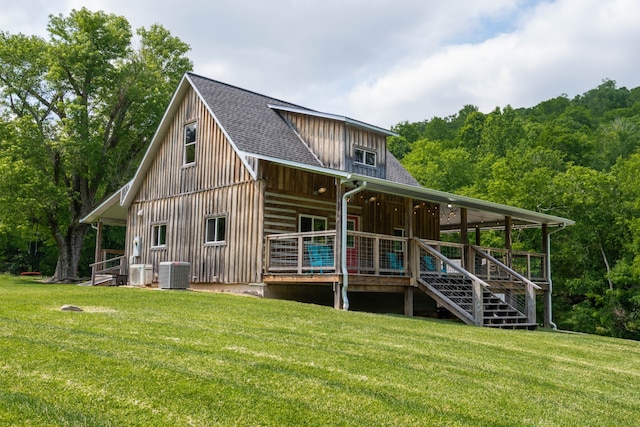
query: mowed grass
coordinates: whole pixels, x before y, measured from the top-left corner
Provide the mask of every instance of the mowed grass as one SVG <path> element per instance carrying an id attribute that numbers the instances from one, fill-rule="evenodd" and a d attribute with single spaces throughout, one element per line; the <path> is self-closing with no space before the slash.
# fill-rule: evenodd
<path id="1" fill-rule="evenodd" d="M 547 332 L 489 330 L 443 321 L 339 311 L 326 307 L 224 294 L 42 284 L 30 280 L 0 276 L 0 425 L 71 426 L 299 425 L 426 426 L 519 426 L 636 425 L 640 420 L 640 343 L 592 336 Z M 79 305 L 85 312 L 60 312 L 63 304 Z"/>

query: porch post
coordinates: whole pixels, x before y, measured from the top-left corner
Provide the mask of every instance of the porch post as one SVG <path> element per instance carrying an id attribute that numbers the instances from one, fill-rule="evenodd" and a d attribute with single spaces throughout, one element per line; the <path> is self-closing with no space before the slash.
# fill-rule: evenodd
<path id="1" fill-rule="evenodd" d="M 511 268 L 512 266 L 512 236 L 511 232 L 512 224 L 512 218 L 508 216 L 505 219 L 505 249 L 507 250 L 507 254 L 506 265 Z"/>
<path id="2" fill-rule="evenodd" d="M 506 215 L 505 220 L 505 240 L 506 258 L 505 263 L 510 269 L 512 266 L 512 236 L 511 232 L 512 222 L 512 218 Z M 505 290 L 505 297 L 506 301 L 510 304 L 515 305 L 516 296 L 514 290 Z"/>
<path id="3" fill-rule="evenodd" d="M 552 297 L 551 292 L 549 288 L 544 291 L 543 298 L 544 316 L 543 321 L 544 327 L 548 328 L 552 327 L 551 311 Z M 548 261 L 550 256 L 549 249 L 549 237 L 548 228 L 547 224 L 542 224 L 542 239 L 543 253 Z M 544 267 L 544 275 L 545 279 L 549 280 L 549 272 L 547 267 L 550 263 L 545 261 Z"/>
<path id="4" fill-rule="evenodd" d="M 98 221 L 96 231 L 96 244 L 94 256 L 94 263 L 98 263 L 102 261 L 102 231 L 103 223 L 100 221 Z M 96 275 L 99 267 L 95 264 L 92 268 L 91 285 L 95 285 Z"/>
<path id="5" fill-rule="evenodd" d="M 481 246 L 481 231 L 480 226 L 478 223 L 475 227 L 475 234 L 476 232 L 475 238 L 475 242 L 476 246 Z"/>
<path id="6" fill-rule="evenodd" d="M 460 243 L 464 245 L 464 254 L 462 254 L 463 262 L 463 268 L 475 275 L 474 267 L 474 263 L 471 257 L 471 251 L 469 246 L 468 233 L 468 213 L 466 208 L 460 208 Z"/>
<path id="7" fill-rule="evenodd" d="M 415 265 L 416 265 L 415 260 L 417 256 L 416 251 L 417 251 L 413 244 L 414 231 L 413 230 L 413 211 L 414 201 L 410 198 L 405 198 L 405 221 L 406 237 L 408 238 L 407 245 L 407 266 L 410 277 L 410 287 L 417 287 L 417 277 L 419 274 L 419 270 L 416 270 Z M 413 314 L 413 295 L 411 295 L 411 304 L 412 306 L 411 311 Z M 406 306 L 407 302 L 406 300 L 407 296 L 405 293 L 405 315 L 406 313 Z"/>

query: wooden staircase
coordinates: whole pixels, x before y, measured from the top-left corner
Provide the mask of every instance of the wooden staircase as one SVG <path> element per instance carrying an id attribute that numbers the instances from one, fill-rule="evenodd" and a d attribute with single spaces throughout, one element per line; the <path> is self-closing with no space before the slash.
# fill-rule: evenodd
<path id="1" fill-rule="evenodd" d="M 464 276 L 449 274 L 421 274 L 417 281 L 419 288 L 454 315 L 467 324 L 477 325 L 474 315 L 474 286 L 472 280 Z M 526 329 L 535 330 L 538 324 L 530 322 L 526 316 L 515 308 L 507 303 L 499 296 L 482 287 L 483 291 L 482 300 L 482 326 L 488 327 L 510 329 Z"/>

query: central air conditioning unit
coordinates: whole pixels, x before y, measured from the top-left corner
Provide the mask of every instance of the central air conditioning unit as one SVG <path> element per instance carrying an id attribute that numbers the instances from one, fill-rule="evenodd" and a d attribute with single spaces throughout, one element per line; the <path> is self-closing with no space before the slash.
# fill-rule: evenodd
<path id="1" fill-rule="evenodd" d="M 158 287 L 161 289 L 185 289 L 189 288 L 190 266 L 190 262 L 161 262 L 159 265 L 159 270 Z"/>
<path id="2" fill-rule="evenodd" d="M 144 264 L 131 264 L 129 268 L 129 281 L 132 286 L 144 286 L 152 284 L 153 276 L 153 266 Z"/>

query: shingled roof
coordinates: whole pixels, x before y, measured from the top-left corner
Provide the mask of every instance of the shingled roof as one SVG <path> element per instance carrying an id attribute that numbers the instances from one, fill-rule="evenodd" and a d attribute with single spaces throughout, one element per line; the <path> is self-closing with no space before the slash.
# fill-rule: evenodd
<path id="1" fill-rule="evenodd" d="M 323 113 L 223 83 L 188 72 L 188 77 L 196 90 L 239 150 L 251 155 L 262 156 L 300 164 L 318 167 L 323 166 L 319 160 L 277 112 L 278 107 L 285 109 L 291 108 L 301 112 L 316 115 Z M 417 181 L 404 169 L 393 155 L 387 151 L 387 180 L 408 185 L 418 185 Z M 356 121 L 341 117 L 346 121 Z"/>
<path id="2" fill-rule="evenodd" d="M 304 143 L 269 104 L 280 105 L 287 107 L 304 108 L 200 76 L 189 72 L 188 76 L 196 89 L 238 149 L 247 153 L 277 158 L 282 160 L 314 166 L 322 166 L 319 161 Z"/>

